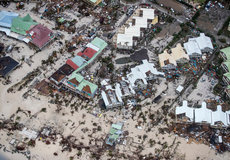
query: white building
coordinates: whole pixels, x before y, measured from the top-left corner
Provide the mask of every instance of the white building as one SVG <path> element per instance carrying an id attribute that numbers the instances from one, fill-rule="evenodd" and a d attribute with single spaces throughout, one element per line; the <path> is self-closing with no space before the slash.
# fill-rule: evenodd
<path id="1" fill-rule="evenodd" d="M 113 89 L 111 85 L 107 85 L 104 90 L 102 90 L 101 94 L 106 107 L 106 109 L 112 108 L 115 107 L 122 106 L 123 104 L 122 98 L 120 94 L 120 90 L 117 88 Z"/>
<path id="2" fill-rule="evenodd" d="M 190 58 L 191 57 L 198 57 L 202 56 L 202 52 L 210 52 L 214 49 L 212 43 L 211 38 L 206 36 L 205 35 L 204 33 L 200 33 L 200 36 L 195 38 L 189 38 L 188 42 L 184 43 L 184 47 L 186 51 Z"/>
<path id="3" fill-rule="evenodd" d="M 118 46 L 116 47 L 126 49 L 130 49 L 134 46 L 135 41 L 133 41 L 143 36 L 142 28 L 143 29 L 150 28 L 151 24 L 157 23 L 157 16 L 155 16 L 155 10 L 150 8 L 138 8 L 134 13 L 127 21 L 125 25 L 124 25 L 118 30 L 118 34 L 115 35 L 113 41 L 114 39 L 114 43 Z"/>
<path id="4" fill-rule="evenodd" d="M 157 71 L 154 64 L 152 63 L 150 63 L 146 60 L 142 60 L 143 64 L 137 66 L 133 68 L 131 68 L 131 74 L 130 72 L 127 76 L 128 80 L 133 88 L 135 89 L 138 88 L 146 88 L 147 84 L 147 80 L 151 80 L 155 78 L 156 75 L 159 75 L 164 76 L 164 73 L 162 72 Z"/>
<path id="5" fill-rule="evenodd" d="M 207 108 L 206 103 L 207 102 L 203 102 L 201 108 L 194 108 L 188 107 L 187 101 L 183 101 L 183 105 L 178 107 L 176 107 L 176 114 L 177 118 L 184 119 L 182 118 L 187 118 L 188 123 L 189 122 L 202 123 L 206 123 L 211 125 L 214 126 L 220 125 L 225 126 L 229 126 L 230 124 L 230 111 L 223 112 L 222 109 L 223 108 L 219 105 L 217 106 L 217 110 L 215 111 L 213 111 Z"/>

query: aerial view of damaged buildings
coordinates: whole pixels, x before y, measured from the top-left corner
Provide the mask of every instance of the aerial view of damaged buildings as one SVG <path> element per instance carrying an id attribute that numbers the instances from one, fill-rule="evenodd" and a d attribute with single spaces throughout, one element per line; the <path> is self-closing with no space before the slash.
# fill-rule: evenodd
<path id="1" fill-rule="evenodd" d="M 213 7 L 224 9 L 224 5 L 211 1 L 190 10 L 189 16 L 177 15 L 175 10 L 153 1 L 142 3 L 131 4 L 119 1 L 86 0 L 77 2 L 71 0 L 57 1 L 52 1 L 5 2 L 1 2 L 0 15 L 0 73 L 2 85 L 12 84 L 7 92 L 16 92 L 27 87 L 40 95 L 47 97 L 64 97 L 70 95 L 84 101 L 93 101 L 97 110 L 94 115 L 99 117 L 109 111 L 127 109 L 126 112 L 132 112 L 132 109 L 150 106 L 167 111 L 164 117 L 168 117 L 172 129 L 170 131 L 182 137 L 196 141 L 208 141 L 211 147 L 221 152 L 226 150 L 230 151 L 230 135 L 228 131 L 230 124 L 230 51 L 229 37 L 225 39 L 220 39 L 218 34 L 213 35 L 207 30 L 200 29 L 197 24 L 198 12 L 208 12 Z M 119 138 L 123 133 L 124 122 L 114 120 L 105 142 L 108 145 L 112 146 L 116 144 Z M 26 65 L 30 67 L 36 64 L 38 68 L 25 74 L 17 81 L 12 79 L 12 74 Z M 220 27 L 223 33 L 230 35 L 229 17 Z M 27 131 L 25 127 L 21 132 L 35 139 L 42 133 Z M 78 8 L 78 13 L 67 17 L 64 13 L 71 7 Z M 188 2 L 181 1 L 177 4 L 191 6 Z M 121 13 L 112 14 L 114 9 Z M 22 45 L 26 45 L 29 49 L 23 49 Z M 133 117 L 124 116 L 124 120 Z M 227 28 L 221 26 L 227 24 Z M 42 56 L 35 59 L 34 56 Z M 196 133 L 202 133 L 198 137 Z M 161 123 L 164 123 L 163 117 Z M 192 126 L 193 130 L 189 131 Z"/>

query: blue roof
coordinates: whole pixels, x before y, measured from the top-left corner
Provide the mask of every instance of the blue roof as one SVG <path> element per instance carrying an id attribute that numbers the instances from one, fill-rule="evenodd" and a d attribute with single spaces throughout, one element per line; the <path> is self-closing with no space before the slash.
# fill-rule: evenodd
<path id="1" fill-rule="evenodd" d="M 8 28 L 11 28 L 12 22 L 12 20 L 16 17 L 18 17 L 18 14 L 13 12 L 1 11 L 0 12 L 0 26 Z"/>
<path id="2" fill-rule="evenodd" d="M 0 75 L 4 76 L 3 77 L 7 76 L 7 74 L 11 71 L 17 66 L 18 66 L 19 63 L 10 57 L 8 56 L 0 58 Z"/>
<path id="3" fill-rule="evenodd" d="M 71 58 L 72 62 L 73 62 L 78 66 L 80 67 L 81 66 L 88 61 L 85 60 L 85 59 L 80 56 L 78 56 L 74 57 L 72 60 Z"/>

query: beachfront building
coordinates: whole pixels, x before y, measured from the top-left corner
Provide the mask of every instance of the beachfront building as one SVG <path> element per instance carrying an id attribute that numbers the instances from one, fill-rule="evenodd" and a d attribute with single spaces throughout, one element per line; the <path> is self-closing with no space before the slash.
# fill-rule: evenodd
<path id="1" fill-rule="evenodd" d="M 51 86 L 57 89 L 61 89 L 62 85 L 62 84 L 67 77 L 68 76 L 75 70 L 67 64 L 65 64 L 59 68 L 56 72 L 52 74 L 49 78 Z"/>
<path id="2" fill-rule="evenodd" d="M 119 142 L 123 132 L 122 133 L 123 123 L 119 122 L 115 124 L 112 124 L 112 125 L 110 129 L 109 134 L 106 140 L 106 144 L 111 145 L 109 146 L 113 146 L 118 142 Z"/>
<path id="3" fill-rule="evenodd" d="M 97 6 L 98 4 L 102 2 L 102 0 L 85 0 L 83 1 L 93 6 Z"/>
<path id="4" fill-rule="evenodd" d="M 10 30 L 12 25 L 12 20 L 17 17 L 18 17 L 18 14 L 13 12 L 4 11 L 0 11 L 0 31 L 6 33 L 4 34 L 8 35 L 10 34 Z"/>
<path id="5" fill-rule="evenodd" d="M 68 78 L 64 80 L 63 85 L 63 89 L 71 92 L 75 94 L 78 94 L 84 97 L 89 98 L 93 98 L 95 95 L 98 88 L 98 86 L 97 85 L 90 82 L 84 79 L 84 77 L 79 74 L 75 72 L 76 73 L 72 73 Z"/>
<path id="6" fill-rule="evenodd" d="M 183 102 L 182 106 L 178 107 L 176 107 L 176 115 L 177 119 L 179 119 L 183 121 L 193 121 L 194 119 L 194 115 L 193 111 L 194 112 L 192 108 L 188 107 L 188 105 L 187 101 L 183 101 Z"/>
<path id="7" fill-rule="evenodd" d="M 141 64 L 133 68 L 131 68 L 131 73 L 128 74 L 127 77 L 128 80 L 133 89 L 146 89 L 148 83 L 147 82 L 148 80 L 152 80 L 156 78 L 156 76 L 164 76 L 164 73 L 157 71 L 154 64 L 153 63 L 149 63 L 147 60 L 143 60 Z"/>
<path id="8" fill-rule="evenodd" d="M 24 42 L 27 43 L 33 44 L 33 46 L 34 46 L 40 50 L 42 49 L 54 40 L 55 36 L 53 32 L 49 29 L 42 25 L 34 21 L 28 13 L 25 17 L 20 17 L 17 13 L 4 11 L 0 11 L 0 31 L 5 33 L 8 36 Z"/>
<path id="9" fill-rule="evenodd" d="M 155 16 L 155 10 L 150 8 L 138 8 L 134 13 L 126 22 L 118 31 L 118 33 L 113 37 L 113 41 L 115 44 L 117 48 L 126 49 L 132 49 L 137 43 L 138 39 L 139 39 L 144 36 L 143 30 L 149 28 L 151 25 L 156 23 L 157 16 Z"/>
<path id="10" fill-rule="evenodd" d="M 55 37 L 55 34 L 49 29 L 43 25 L 39 24 L 38 24 L 28 31 L 25 32 L 27 32 L 27 36 L 28 36 L 30 40 L 30 44 L 34 45 L 34 46 L 40 50 L 41 50 L 53 41 Z"/>
<path id="11" fill-rule="evenodd" d="M 200 36 L 195 38 L 190 38 L 189 37 L 188 42 L 184 43 L 184 47 L 186 51 L 189 56 L 189 57 L 193 58 L 194 57 L 200 57 L 202 56 L 202 52 L 212 52 L 214 48 L 213 47 L 212 42 L 210 37 L 205 36 L 205 34 L 204 33 L 200 33 Z"/>
<path id="12" fill-rule="evenodd" d="M 5 77 L 7 77 L 11 71 L 12 71 L 20 64 L 12 58 L 8 56 L 0 58 L 0 76 Z"/>
<path id="13" fill-rule="evenodd" d="M 101 81 L 102 90 L 101 92 L 102 98 L 104 102 L 106 109 L 108 109 L 121 106 L 124 105 L 123 100 L 125 98 L 127 98 L 135 94 L 135 92 L 128 81 L 123 77 L 121 77 L 119 81 L 120 82 L 117 82 L 113 88 L 108 82 L 110 80 L 104 79 L 106 80 Z"/>
<path id="14" fill-rule="evenodd" d="M 189 61 L 189 57 L 188 54 L 186 54 L 183 48 L 179 42 L 176 47 L 171 49 L 171 53 L 170 53 L 166 50 L 161 54 L 159 54 L 159 59 L 160 65 L 162 69 L 167 69 L 167 70 L 171 69 L 175 69 L 176 68 L 178 63 L 185 63 Z"/>
<path id="15" fill-rule="evenodd" d="M 74 58 L 70 59 L 68 59 L 66 63 L 72 67 L 75 71 L 75 72 L 79 72 L 95 60 L 101 52 L 105 49 L 108 44 L 103 40 L 97 37 L 91 41 L 91 42 L 87 44 L 85 49 L 81 52 L 78 53 Z"/>
<path id="16" fill-rule="evenodd" d="M 207 106 L 206 102 L 202 102 L 202 104 L 201 108 L 195 108 L 189 107 L 187 101 L 183 101 L 183 105 L 178 107 L 176 107 L 176 114 L 177 120 L 180 119 L 182 123 L 183 122 L 187 122 L 205 124 L 203 123 L 209 124 L 212 126 L 221 126 L 228 127 L 230 124 L 230 111 L 223 112 L 222 109 L 221 105 L 218 105 L 216 111 L 213 111 L 207 108 Z"/>
<path id="17" fill-rule="evenodd" d="M 104 102 L 105 104 L 106 109 L 108 109 L 121 106 L 124 104 L 122 100 L 122 98 L 120 94 L 117 92 L 119 92 L 118 88 L 113 89 L 111 85 L 107 85 L 104 90 L 102 90 L 101 94 Z"/>
<path id="18" fill-rule="evenodd" d="M 118 93 L 120 97 L 125 98 L 129 97 L 135 94 L 135 92 L 132 87 L 130 83 L 129 84 L 128 80 L 123 77 L 122 77 L 120 81 L 116 83 L 115 87 L 118 92 L 116 93 Z"/>

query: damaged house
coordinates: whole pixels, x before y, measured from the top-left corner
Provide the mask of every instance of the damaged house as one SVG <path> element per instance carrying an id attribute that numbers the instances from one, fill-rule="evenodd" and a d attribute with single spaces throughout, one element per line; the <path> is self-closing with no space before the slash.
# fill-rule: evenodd
<path id="1" fill-rule="evenodd" d="M 133 68 L 131 68 L 131 74 L 130 72 L 127 76 L 127 78 L 131 85 L 133 89 L 139 89 L 137 88 L 144 89 L 146 88 L 148 83 L 147 82 L 148 80 L 152 80 L 156 78 L 156 75 L 160 76 L 164 76 L 164 73 L 157 71 L 154 64 L 153 63 L 149 63 L 147 60 L 143 60 L 141 65 L 139 65 Z"/>

